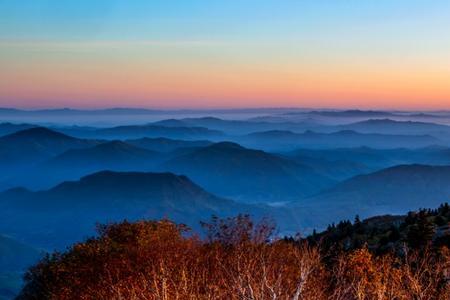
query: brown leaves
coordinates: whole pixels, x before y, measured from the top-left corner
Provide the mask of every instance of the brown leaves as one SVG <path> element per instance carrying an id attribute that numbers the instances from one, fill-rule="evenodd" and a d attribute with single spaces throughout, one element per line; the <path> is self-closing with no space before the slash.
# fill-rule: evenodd
<path id="1" fill-rule="evenodd" d="M 224 220 L 214 219 L 212 223 L 207 225 L 209 240 L 201 241 L 196 236 L 186 236 L 186 228 L 166 220 L 155 222 L 122 223 L 99 227 L 99 237 L 73 246 L 68 252 L 49 256 L 27 273 L 27 284 L 20 299 L 129 299 L 133 300 L 174 299 L 250 299 L 254 300 L 273 299 L 341 300 L 366 299 L 386 300 L 391 299 L 449 299 L 450 257 L 448 250 L 407 253 L 402 256 L 387 255 L 375 256 L 366 248 L 347 253 L 340 254 L 326 262 L 322 258 L 318 247 L 309 246 L 305 243 L 295 243 L 270 239 L 273 227 L 265 223 L 255 224 L 246 215 Z"/>

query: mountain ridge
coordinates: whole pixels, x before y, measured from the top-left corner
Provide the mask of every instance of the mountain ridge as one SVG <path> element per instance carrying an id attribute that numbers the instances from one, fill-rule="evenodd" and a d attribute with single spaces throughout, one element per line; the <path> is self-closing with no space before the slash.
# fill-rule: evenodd
<path id="1" fill-rule="evenodd" d="M 293 198 L 314 193 L 326 186 L 331 185 L 333 180 L 314 172 L 311 168 L 272 154 L 259 150 L 250 149 L 233 142 L 221 142 L 197 149 L 186 154 L 169 160 L 161 165 L 160 169 L 186 175 L 209 190 L 219 195 L 254 202 L 261 201 L 266 202 L 271 200 L 277 202 L 283 197 Z M 224 187 L 223 183 L 228 183 Z"/>
<path id="2" fill-rule="evenodd" d="M 33 192 L 22 189 L 15 189 L 0 193 L 0 208 L 3 212 L 3 216 L 0 222 L 0 232 L 9 233 L 19 236 L 31 244 L 46 248 L 59 248 L 92 232 L 97 222 L 105 223 L 127 219 L 134 220 L 145 218 L 155 219 L 172 218 L 195 228 L 199 228 L 199 220 L 208 219 L 211 215 L 226 216 L 241 212 L 258 214 L 258 208 L 254 206 L 246 206 L 227 199 L 221 198 L 209 193 L 185 176 L 180 176 L 167 172 L 162 173 L 148 172 L 124 172 L 102 171 L 82 177 L 80 180 L 63 182 L 47 190 Z M 21 220 L 28 220 L 24 224 Z"/>

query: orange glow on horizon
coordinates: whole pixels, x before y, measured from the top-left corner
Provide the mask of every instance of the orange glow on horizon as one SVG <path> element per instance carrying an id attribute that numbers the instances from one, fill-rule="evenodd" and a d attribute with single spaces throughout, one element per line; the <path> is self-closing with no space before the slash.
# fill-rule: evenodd
<path id="1" fill-rule="evenodd" d="M 252 56 L 249 50 L 246 56 L 193 54 L 188 58 L 180 59 L 176 53 L 148 53 L 143 51 L 126 53 L 121 50 L 108 56 L 95 52 L 84 52 L 73 54 L 69 50 L 52 52 L 48 50 L 29 51 L 13 55 L 21 55 L 21 60 L 16 59 L 12 64 L 8 60 L 0 61 L 2 68 L 0 75 L 0 101 L 2 106 L 81 107 L 89 108 L 118 106 L 172 108 L 294 107 L 425 109 L 450 109 L 450 66 L 433 61 L 390 59 L 367 60 L 355 57 L 322 60 L 318 59 L 312 60 L 307 57 L 285 58 L 281 54 L 275 59 L 268 60 L 265 56 Z M 125 60 L 123 54 L 129 54 Z"/>

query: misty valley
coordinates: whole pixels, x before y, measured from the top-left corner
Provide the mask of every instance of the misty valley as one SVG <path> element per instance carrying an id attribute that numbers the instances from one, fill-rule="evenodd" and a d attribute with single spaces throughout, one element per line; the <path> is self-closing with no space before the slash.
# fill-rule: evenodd
<path id="1" fill-rule="evenodd" d="M 256 220 L 269 220 L 276 225 L 275 237 L 281 238 L 326 236 L 328 241 L 335 238 L 329 228 L 342 221 L 359 219 L 370 229 L 374 223 L 395 225 L 405 221 L 409 211 L 439 207 L 450 200 L 450 112 L 427 112 L 340 110 L 273 110 L 265 109 L 249 111 L 158 111 L 121 109 L 92 111 L 72 110 L 27 111 L 0 109 L 0 166 L 0 294 L 7 298 L 20 290 L 22 273 L 47 253 L 63 251 L 75 243 L 97 235 L 95 225 L 126 221 L 160 220 L 165 219 L 189 226 L 196 235 L 206 237 L 201 224 L 215 218 L 231 218 L 241 214 Z M 446 236 L 445 223 L 435 226 L 435 232 Z"/>
<path id="2" fill-rule="evenodd" d="M 396 0 L 320 0 L 288 1 L 260 0 L 193 1 L 131 0 L 0 0 L 0 300 L 450 300 L 450 1 Z"/>

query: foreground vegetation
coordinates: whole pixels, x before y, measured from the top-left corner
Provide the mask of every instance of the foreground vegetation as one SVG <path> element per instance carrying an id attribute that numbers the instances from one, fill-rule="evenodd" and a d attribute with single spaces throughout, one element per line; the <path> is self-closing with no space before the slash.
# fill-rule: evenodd
<path id="1" fill-rule="evenodd" d="M 213 218 L 211 222 L 203 225 L 206 231 L 204 240 L 190 233 L 189 229 L 166 220 L 113 224 L 98 227 L 99 236 L 75 245 L 64 253 L 56 253 L 47 257 L 29 271 L 26 276 L 26 285 L 18 299 L 220 299 L 339 299 L 450 299 L 450 253 L 445 244 L 434 245 L 432 240 L 426 243 L 398 246 L 394 250 L 378 251 L 366 243 L 354 244 L 348 248 L 323 246 L 317 234 L 309 239 L 272 239 L 274 226 L 267 222 L 253 223 L 247 215 L 228 219 Z M 331 226 L 324 235 L 336 234 L 338 226 Z M 327 242 L 340 243 L 341 239 L 328 237 Z M 358 240 L 363 236 L 362 229 L 358 227 Z M 359 226 L 356 222 L 350 226 Z"/>

